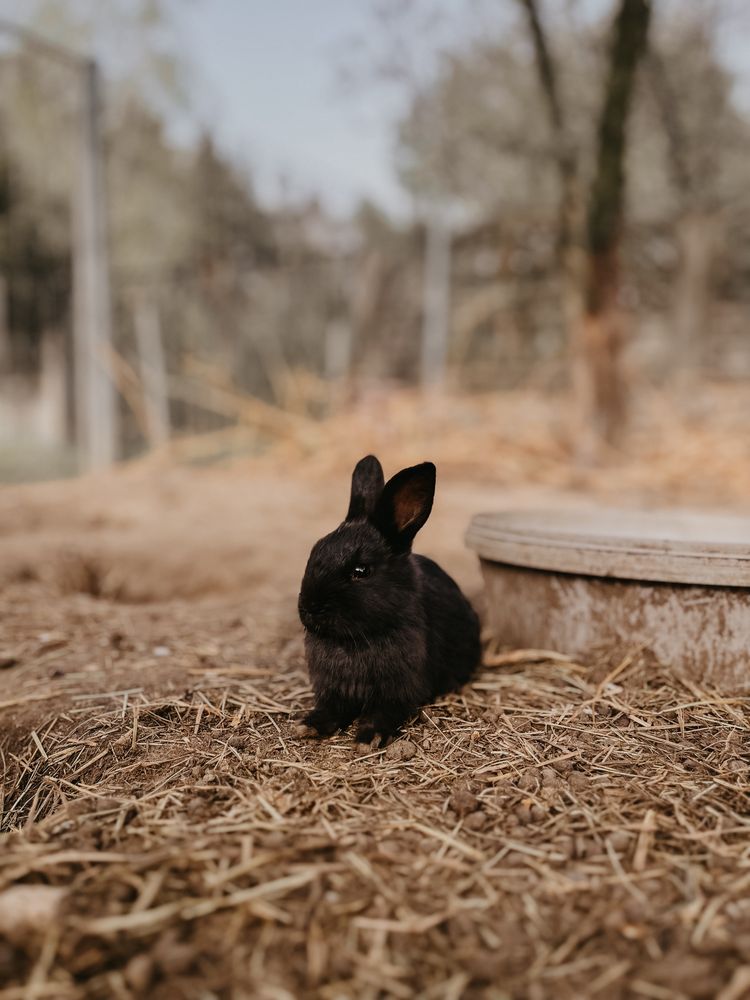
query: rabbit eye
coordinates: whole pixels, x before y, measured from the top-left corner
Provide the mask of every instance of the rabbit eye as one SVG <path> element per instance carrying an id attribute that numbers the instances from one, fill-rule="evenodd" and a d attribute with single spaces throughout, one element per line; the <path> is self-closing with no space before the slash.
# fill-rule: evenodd
<path id="1" fill-rule="evenodd" d="M 363 565 L 356 565 L 352 568 L 351 573 L 352 579 L 357 580 L 366 578 L 370 573 L 370 569 L 368 566 L 361 564 Z"/>

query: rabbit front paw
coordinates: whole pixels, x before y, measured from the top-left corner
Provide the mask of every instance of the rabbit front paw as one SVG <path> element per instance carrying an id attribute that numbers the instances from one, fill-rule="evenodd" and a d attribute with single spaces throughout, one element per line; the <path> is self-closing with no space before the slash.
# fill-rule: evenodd
<path id="1" fill-rule="evenodd" d="M 302 735 L 324 737 L 330 737 L 339 731 L 347 728 L 353 720 L 353 712 L 343 711 L 328 705 L 322 705 L 315 708 L 304 717 L 300 726 Z"/>
<path id="2" fill-rule="evenodd" d="M 383 709 L 371 715 L 361 718 L 358 725 L 355 739 L 358 744 L 369 744 L 375 749 L 382 749 L 386 747 L 400 734 L 402 725 L 411 713 L 400 708 Z"/>

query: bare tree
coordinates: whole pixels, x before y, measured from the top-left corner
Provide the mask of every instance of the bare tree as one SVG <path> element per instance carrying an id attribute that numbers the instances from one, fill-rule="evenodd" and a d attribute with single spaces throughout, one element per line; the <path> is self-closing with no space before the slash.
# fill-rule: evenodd
<path id="1" fill-rule="evenodd" d="M 569 129 L 555 64 L 536 0 L 519 0 L 525 12 L 534 48 L 537 72 L 552 134 L 555 165 L 559 180 L 559 210 L 558 251 L 562 276 L 564 321 L 568 345 L 572 351 L 579 338 L 584 310 L 585 247 L 584 242 L 584 194 L 577 148 Z"/>
<path id="2" fill-rule="evenodd" d="M 622 330 L 617 308 L 617 293 L 619 285 L 619 248 L 622 234 L 627 126 L 638 65 L 645 50 L 651 11 L 650 0 L 621 0 L 614 23 L 599 123 L 595 173 L 588 196 L 588 208 L 584 225 L 579 164 L 572 146 L 554 64 L 536 0 L 519 0 L 525 11 L 534 49 L 538 75 L 548 112 L 555 148 L 555 159 L 560 181 L 560 216 L 559 243 L 565 286 L 565 308 L 569 342 L 573 355 L 573 380 L 582 420 L 579 433 L 587 438 L 583 450 L 590 453 L 595 437 L 612 441 L 622 426 L 625 416 L 625 387 L 620 365 Z"/>
<path id="3" fill-rule="evenodd" d="M 597 433 L 609 441 L 614 440 L 623 425 L 626 409 L 626 388 L 620 367 L 623 333 L 617 306 L 617 294 L 619 286 L 619 255 L 624 208 L 626 131 L 638 65 L 645 50 L 651 11 L 650 0 L 622 0 L 615 20 L 606 85 L 598 132 L 597 164 L 588 207 L 586 305 L 583 329 L 583 359 L 589 384 L 591 415 Z"/>
<path id="4" fill-rule="evenodd" d="M 673 339 L 676 346 L 675 367 L 681 383 L 688 388 L 699 370 L 710 319 L 714 263 L 730 209 L 743 201 L 746 189 L 747 127 L 744 118 L 732 105 L 733 78 L 717 57 L 715 40 L 721 25 L 719 4 L 690 11 L 676 27 L 661 32 L 651 44 L 646 63 L 650 95 L 665 139 L 668 170 L 675 197 L 673 222 L 678 253 L 678 265 L 673 294 Z"/>

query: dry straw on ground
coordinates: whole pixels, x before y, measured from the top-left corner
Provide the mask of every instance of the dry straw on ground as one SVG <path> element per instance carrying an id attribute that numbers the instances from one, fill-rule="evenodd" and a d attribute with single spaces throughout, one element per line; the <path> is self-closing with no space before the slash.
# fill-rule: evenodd
<path id="1" fill-rule="evenodd" d="M 659 666 L 642 650 L 626 650 L 582 667 L 558 652 L 489 649 L 476 682 L 423 712 L 389 749 L 358 755 L 348 735 L 321 742 L 300 739 L 295 720 L 310 698 L 293 598 L 309 546 L 343 510 L 350 464 L 368 449 L 380 452 L 390 472 L 401 463 L 435 457 L 441 474 L 437 508 L 421 542 L 477 597 L 477 566 L 461 545 L 468 517 L 481 506 L 574 502 L 573 491 L 616 502 L 749 503 L 750 448 L 740 396 L 732 392 L 699 399 L 687 417 L 655 396 L 643 399 L 630 438 L 602 469 L 577 470 L 557 432 L 561 414 L 554 400 L 530 393 L 450 402 L 429 412 L 410 394 L 371 399 L 320 426 L 304 419 L 279 437 L 268 455 L 212 470 L 179 469 L 160 458 L 98 480 L 4 490 L 0 495 L 0 807 L 0 943 L 0 1000 L 115 998 L 257 1000 L 379 998 L 600 1000 L 739 1000 L 750 995 L 750 699 L 684 684 L 675 665 Z"/>
<path id="2" fill-rule="evenodd" d="M 246 679 L 199 667 L 182 696 L 154 701 L 139 695 L 99 693 L 97 710 L 66 712 L 4 753 L 2 823 L 7 830 L 0 858 L 0 929 L 15 886 L 60 887 L 63 897 L 43 901 L 24 934 L 0 943 L 1 997 L 356 997 L 709 998 L 740 1000 L 750 984 L 747 707 L 743 700 L 684 685 L 635 651 L 612 669 L 589 670 L 543 651 L 492 656 L 474 686 L 425 710 L 401 739 L 383 752 L 356 753 L 348 736 L 324 742 L 300 741 L 291 722 L 307 691 L 297 648 L 274 673 Z"/>

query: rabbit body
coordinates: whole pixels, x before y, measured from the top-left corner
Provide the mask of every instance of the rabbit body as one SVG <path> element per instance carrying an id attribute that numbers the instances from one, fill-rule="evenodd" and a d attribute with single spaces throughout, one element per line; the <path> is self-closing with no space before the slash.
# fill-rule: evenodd
<path id="1" fill-rule="evenodd" d="M 355 468 L 349 512 L 343 524 L 316 544 L 310 555 L 299 597 L 300 616 L 306 629 L 305 644 L 308 669 L 315 696 L 315 709 L 304 719 L 308 727 L 321 736 L 328 736 L 358 720 L 357 741 L 368 743 L 379 737 L 382 746 L 397 733 L 401 725 L 422 705 L 468 681 L 480 658 L 478 616 L 453 580 L 433 560 L 411 553 L 411 540 L 430 514 L 436 471 L 430 463 L 402 471 L 384 487 L 381 464 L 370 455 Z"/>

